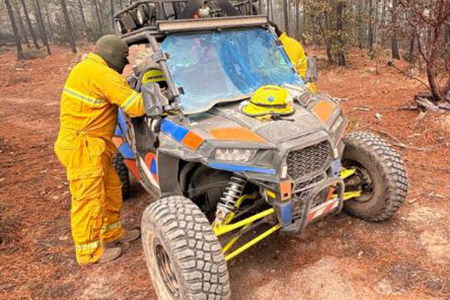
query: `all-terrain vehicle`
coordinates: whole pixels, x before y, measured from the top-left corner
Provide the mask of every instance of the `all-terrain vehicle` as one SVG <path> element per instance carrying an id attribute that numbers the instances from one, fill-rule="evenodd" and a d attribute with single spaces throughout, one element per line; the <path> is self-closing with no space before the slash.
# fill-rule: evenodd
<path id="1" fill-rule="evenodd" d="M 226 262 L 275 232 L 283 234 L 297 234 L 326 215 L 339 213 L 343 210 L 356 217 L 370 221 L 382 221 L 391 218 L 405 200 L 408 184 L 402 159 L 389 144 L 374 134 L 366 132 L 352 132 L 346 135 L 347 119 L 335 99 L 322 93 L 311 94 L 285 53 L 266 16 L 260 15 L 239 16 L 238 10 L 227 1 L 219 0 L 217 10 L 205 8 L 204 1 L 155 0 L 138 2 L 116 15 L 119 25 L 123 17 L 143 5 L 148 13 L 140 17 L 143 28 L 120 29 L 128 45 L 149 44 L 152 64 L 138 68 L 129 81 L 135 90 L 143 93 L 148 113 L 144 117 L 131 118 L 121 111 L 114 139 L 119 150 L 114 161 L 126 193 L 129 188 L 129 172 L 135 176 L 146 190 L 157 198 L 142 214 L 142 238 L 146 261 L 158 296 L 162 299 L 229 299 L 231 294 Z M 163 9 L 166 4 L 171 4 L 175 15 L 168 18 Z M 196 18 L 199 9 L 207 9 L 212 16 Z M 261 114 L 248 112 L 252 106 Z"/>

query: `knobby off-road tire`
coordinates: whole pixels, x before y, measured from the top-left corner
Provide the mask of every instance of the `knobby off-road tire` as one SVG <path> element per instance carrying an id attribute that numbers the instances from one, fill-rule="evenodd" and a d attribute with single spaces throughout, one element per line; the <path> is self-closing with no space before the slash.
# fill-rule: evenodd
<path id="1" fill-rule="evenodd" d="M 124 201 L 130 197 L 130 189 L 131 191 L 129 172 L 124 162 L 124 157 L 118 152 L 113 156 L 112 163 L 117 173 L 118 174 L 122 184 L 122 197 Z"/>
<path id="2" fill-rule="evenodd" d="M 385 141 L 376 135 L 368 132 L 352 132 L 344 138 L 345 148 L 342 163 L 344 167 L 348 167 L 348 164 L 358 164 L 367 171 L 372 180 L 373 186 L 373 190 L 371 194 L 362 197 L 349 200 L 344 203 L 344 209 L 350 214 L 354 216 L 365 220 L 377 222 L 387 220 L 393 216 L 403 203 L 407 194 L 408 186 L 408 181 L 403 161 L 398 153 Z"/>
<path id="3" fill-rule="evenodd" d="M 182 196 L 171 196 L 157 201 L 148 206 L 144 213 L 142 221 L 142 239 L 147 265 L 156 291 L 159 299 L 183 299 L 193 300 L 208 299 L 226 300 L 230 299 L 230 290 L 229 277 L 225 260 L 221 250 L 221 246 L 204 214 L 193 202 Z"/>

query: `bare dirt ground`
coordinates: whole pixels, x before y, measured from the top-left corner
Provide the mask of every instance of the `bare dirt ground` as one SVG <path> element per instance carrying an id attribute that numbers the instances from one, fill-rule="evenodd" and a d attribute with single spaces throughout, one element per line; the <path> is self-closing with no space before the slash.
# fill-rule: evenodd
<path id="1" fill-rule="evenodd" d="M 309 228 L 303 235 L 296 237 L 273 236 L 265 240 L 229 263 L 233 299 L 312 299 L 326 300 L 381 299 L 450 299 L 450 240 L 449 236 L 450 158 L 450 134 L 445 122 L 446 115 L 429 115 L 413 127 L 418 112 L 397 110 L 410 102 L 414 94 L 423 89 L 419 83 L 406 78 L 389 68 L 381 67 L 379 76 L 370 69 L 375 64 L 355 50 L 348 58 L 349 66 L 345 68 L 332 67 L 321 71 L 319 89 L 343 100 L 342 104 L 350 120 L 349 130 L 367 130 L 377 132 L 394 144 L 393 136 L 409 147 L 425 148 L 420 150 L 396 147 L 405 159 L 410 180 L 410 191 L 406 203 L 391 221 L 379 224 L 360 221 L 345 214 L 329 217 L 323 222 Z M 16 63 L 14 51 L 0 52 L 0 219 L 0 299 L 156 299 L 147 271 L 140 243 L 132 244 L 119 260 L 107 264 L 81 268 L 76 264 L 70 228 L 70 197 L 64 171 L 58 162 L 52 149 L 59 127 L 59 97 L 70 66 L 81 56 L 72 55 L 66 48 L 54 48 L 54 56 Z M 132 199 L 124 204 L 123 220 L 127 227 L 139 227 L 141 213 L 152 199 L 134 182 Z"/>

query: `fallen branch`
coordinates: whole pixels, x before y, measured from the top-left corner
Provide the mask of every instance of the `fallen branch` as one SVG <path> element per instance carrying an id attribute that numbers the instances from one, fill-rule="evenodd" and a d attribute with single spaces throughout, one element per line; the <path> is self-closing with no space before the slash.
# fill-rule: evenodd
<path id="1" fill-rule="evenodd" d="M 420 107 L 426 110 L 426 111 L 435 112 L 439 112 L 440 108 L 435 104 L 425 97 L 417 96 L 414 98 L 418 105 L 418 107 Z"/>
<path id="2" fill-rule="evenodd" d="M 352 113 L 354 111 L 370 111 L 370 108 L 368 107 L 361 106 L 357 107 L 355 107 L 352 109 Z"/>
<path id="3" fill-rule="evenodd" d="M 412 76 L 408 74 L 403 70 L 394 65 L 393 61 L 388 61 L 387 65 L 392 67 L 399 71 L 400 72 L 405 76 L 411 79 L 415 80 L 419 82 L 423 85 L 429 90 L 432 92 L 432 91 L 428 84 L 427 84 L 421 80 L 414 76 Z"/>
<path id="4" fill-rule="evenodd" d="M 378 133 L 384 134 L 386 136 L 390 138 L 396 142 L 396 143 L 392 145 L 397 146 L 401 148 L 410 149 L 420 151 L 426 151 L 429 149 L 418 147 L 412 146 L 408 146 L 403 142 L 391 134 L 384 131 L 379 130 Z"/>
<path id="5" fill-rule="evenodd" d="M 417 106 L 411 105 L 408 105 L 399 107 L 395 110 L 399 111 L 400 110 L 414 110 L 412 111 L 418 110 L 418 106 L 416 105 Z"/>
<path id="6" fill-rule="evenodd" d="M 416 117 L 414 122 L 412 126 L 412 129 L 416 129 L 415 128 L 422 119 L 427 115 L 428 111 L 422 112 L 424 111 L 420 111 L 419 115 Z"/>

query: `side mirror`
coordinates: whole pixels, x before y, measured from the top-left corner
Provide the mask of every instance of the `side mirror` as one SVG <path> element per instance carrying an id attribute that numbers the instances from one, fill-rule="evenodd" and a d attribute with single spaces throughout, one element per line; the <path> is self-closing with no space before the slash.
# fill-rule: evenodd
<path id="1" fill-rule="evenodd" d="M 314 55 L 314 57 L 309 57 L 307 60 L 307 68 L 305 78 L 306 83 L 317 82 L 318 80 L 318 64 L 317 59 Z"/>

